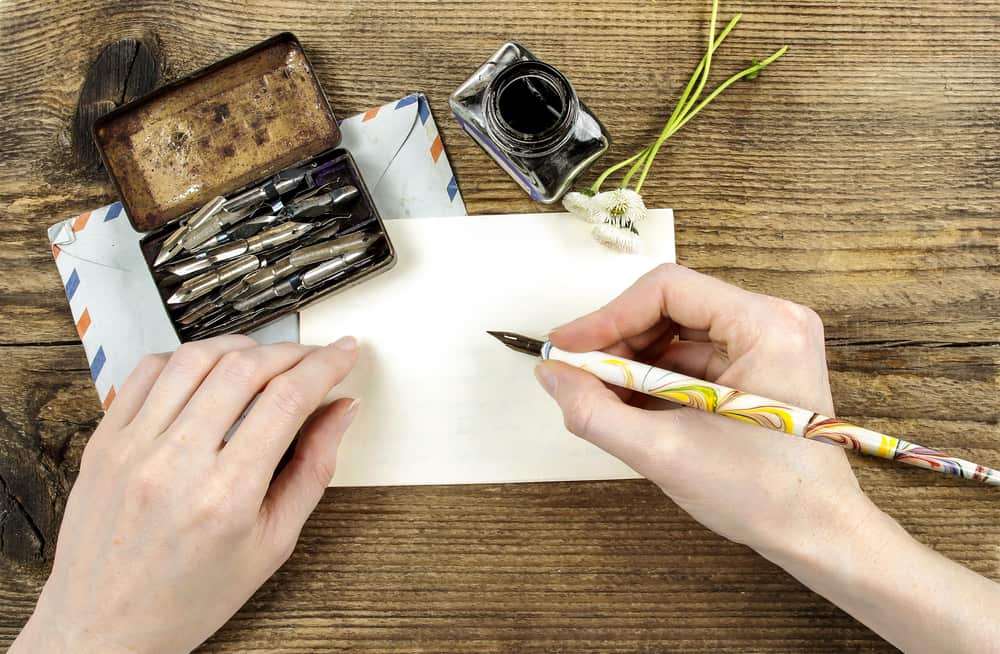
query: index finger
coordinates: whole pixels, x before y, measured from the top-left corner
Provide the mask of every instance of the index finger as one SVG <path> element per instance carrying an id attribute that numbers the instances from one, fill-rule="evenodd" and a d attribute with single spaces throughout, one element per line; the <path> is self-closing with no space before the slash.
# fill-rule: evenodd
<path id="1" fill-rule="evenodd" d="M 348 337 L 309 353 L 295 366 L 271 379 L 219 456 L 220 463 L 232 467 L 256 484 L 262 497 L 284 452 L 306 420 L 320 405 L 331 390 L 345 378 L 357 359 L 357 341 Z"/>
<path id="2" fill-rule="evenodd" d="M 645 274 L 619 296 L 602 308 L 558 328 L 549 337 L 557 347 L 571 351 L 601 350 L 651 332 L 663 331 L 663 324 L 699 331 L 707 331 L 713 341 L 726 343 L 730 347 L 740 348 L 739 339 L 747 333 L 739 328 L 751 305 L 762 297 L 722 281 L 675 264 L 664 264 Z"/>

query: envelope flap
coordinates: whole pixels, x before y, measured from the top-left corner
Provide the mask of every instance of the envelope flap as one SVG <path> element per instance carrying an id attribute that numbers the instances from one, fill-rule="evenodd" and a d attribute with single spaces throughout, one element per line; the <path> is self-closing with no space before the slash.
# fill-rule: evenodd
<path id="1" fill-rule="evenodd" d="M 414 94 L 341 121 L 342 147 L 351 151 L 369 187 L 374 188 L 384 176 L 394 158 L 412 135 L 418 122 L 421 95 Z"/>
<path id="2" fill-rule="evenodd" d="M 346 119 L 341 123 L 342 145 L 353 153 L 382 216 L 387 219 L 435 216 L 466 215 L 465 207 L 426 96 L 417 93 Z"/>

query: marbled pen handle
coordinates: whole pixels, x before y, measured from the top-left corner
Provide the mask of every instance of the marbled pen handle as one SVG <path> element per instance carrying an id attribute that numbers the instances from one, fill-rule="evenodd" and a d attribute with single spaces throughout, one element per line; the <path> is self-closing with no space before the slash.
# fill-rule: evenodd
<path id="1" fill-rule="evenodd" d="M 843 448 L 932 470 L 1000 486 L 1000 471 L 993 469 L 897 438 L 876 432 L 801 408 L 713 383 L 601 352 L 574 353 L 558 349 L 546 341 L 541 352 L 542 358 L 560 361 L 588 371 L 608 383 L 687 406 L 778 431 L 839 446 Z"/>

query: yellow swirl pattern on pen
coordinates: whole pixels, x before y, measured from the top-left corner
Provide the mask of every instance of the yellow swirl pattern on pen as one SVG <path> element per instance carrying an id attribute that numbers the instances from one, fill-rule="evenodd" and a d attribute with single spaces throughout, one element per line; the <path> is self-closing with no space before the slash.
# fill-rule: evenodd
<path id="1" fill-rule="evenodd" d="M 804 431 L 803 435 L 807 438 L 861 452 L 863 448 L 861 441 L 851 433 L 852 425 L 836 419 L 817 415 Z"/>
<path id="2" fill-rule="evenodd" d="M 782 431 L 789 434 L 796 434 L 793 416 L 782 407 L 764 405 L 751 408 L 732 409 L 719 408 L 718 414 L 738 420 L 767 428 Z"/>
<path id="3" fill-rule="evenodd" d="M 892 458 L 899 443 L 898 439 L 885 435 L 881 435 L 880 443 L 876 455 L 882 458 Z"/>
<path id="4" fill-rule="evenodd" d="M 627 388 L 635 390 L 642 390 L 636 387 L 631 362 L 624 361 L 617 359 L 609 358 L 603 360 L 601 363 L 621 368 L 624 375 L 624 380 L 623 385 Z"/>
<path id="5" fill-rule="evenodd" d="M 697 409 L 715 413 L 719 407 L 718 395 L 714 387 L 698 385 L 690 385 L 673 387 L 667 385 L 645 391 L 653 395 L 692 407 Z"/>

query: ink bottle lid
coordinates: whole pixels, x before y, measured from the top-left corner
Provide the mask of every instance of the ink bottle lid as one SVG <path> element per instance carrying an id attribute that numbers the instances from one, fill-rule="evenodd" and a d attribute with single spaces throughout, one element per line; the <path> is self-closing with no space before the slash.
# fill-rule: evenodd
<path id="1" fill-rule="evenodd" d="M 579 109 L 579 101 L 569 81 L 556 69 L 540 61 L 522 61 L 509 66 L 493 79 L 485 91 L 484 116 L 488 134 L 495 142 L 513 155 L 527 157 L 539 157 L 548 155 L 563 145 L 571 137 Z"/>
<path id="2" fill-rule="evenodd" d="M 572 187 L 572 183 L 608 148 L 610 140 L 604 127 L 580 99 L 568 79 L 554 67 L 537 59 L 525 47 L 508 41 L 449 98 L 452 111 L 465 131 L 535 200 L 545 203 L 555 203 Z"/>

